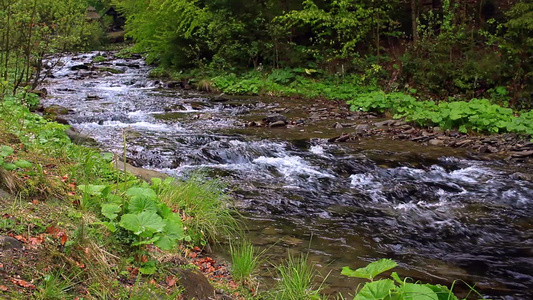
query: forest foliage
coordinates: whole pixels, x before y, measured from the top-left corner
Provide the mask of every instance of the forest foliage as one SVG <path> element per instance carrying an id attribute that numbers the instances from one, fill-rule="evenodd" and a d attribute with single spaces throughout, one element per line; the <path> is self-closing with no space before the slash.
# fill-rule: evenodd
<path id="1" fill-rule="evenodd" d="M 373 75 L 384 90 L 394 92 L 416 88 L 420 93 L 429 94 L 438 99 L 461 98 L 503 97 L 506 104 L 519 109 L 531 109 L 533 40 L 532 24 L 533 2 L 529 0 L 517 1 L 482 0 L 461 1 L 453 0 L 394 0 L 390 1 L 312 0 L 153 0 L 147 1 L 111 0 L 126 17 L 128 34 L 136 42 L 135 49 L 147 52 L 149 60 L 171 68 L 207 68 L 221 72 L 236 73 L 253 68 L 261 70 L 273 70 L 281 68 L 305 68 L 311 70 L 322 70 L 329 74 L 342 77 L 378 70 Z"/>
<path id="2" fill-rule="evenodd" d="M 97 22 L 90 22 L 86 17 L 88 7 L 95 1 L 87 0 L 9 0 L 0 2 L 0 84 L 0 99 L 6 94 L 15 94 L 18 88 L 25 86 L 35 89 L 41 82 L 50 66 L 43 65 L 46 58 L 53 54 L 68 51 L 85 49 L 98 43 L 102 32 L 101 24 Z"/>

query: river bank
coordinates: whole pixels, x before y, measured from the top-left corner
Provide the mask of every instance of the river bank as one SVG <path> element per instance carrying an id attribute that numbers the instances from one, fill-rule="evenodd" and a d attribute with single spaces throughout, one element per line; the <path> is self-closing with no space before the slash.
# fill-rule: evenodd
<path id="1" fill-rule="evenodd" d="M 331 126 L 343 135 L 329 137 L 331 142 L 357 141 L 362 138 L 375 137 L 385 137 L 397 140 L 408 140 L 432 146 L 445 146 L 470 149 L 473 155 L 484 154 L 482 160 L 490 157 L 520 160 L 529 160 L 533 155 L 533 146 L 530 135 L 522 133 L 482 134 L 489 130 L 490 121 L 483 125 L 478 124 L 477 132 L 465 132 L 459 124 L 469 124 L 469 119 L 490 119 L 499 109 L 508 110 L 495 105 L 482 107 L 495 112 L 488 113 L 479 108 L 468 107 L 468 102 L 460 101 L 464 106 L 462 110 L 479 110 L 479 116 L 474 113 L 463 118 L 459 114 L 451 119 L 458 125 L 454 128 L 445 129 L 434 123 L 429 119 L 420 118 L 415 121 L 405 121 L 413 118 L 413 114 L 419 113 L 410 104 L 403 108 L 402 100 L 384 101 L 390 94 L 376 92 L 376 88 L 359 86 L 337 80 L 307 78 L 287 70 L 282 70 L 277 73 L 288 73 L 286 81 L 276 81 L 280 75 L 275 72 L 271 74 L 247 73 L 241 78 L 234 74 L 210 75 L 197 70 L 185 74 L 158 69 L 150 73 L 155 80 L 153 84 L 162 88 L 185 90 L 196 89 L 211 92 L 216 91 L 220 94 L 207 95 L 217 102 L 228 101 L 234 95 L 246 95 L 263 99 L 274 95 L 281 96 L 280 103 L 287 101 L 300 103 L 285 108 L 280 107 L 269 112 L 273 114 L 288 114 L 292 118 L 280 117 L 274 122 L 259 120 L 248 122 L 244 126 L 266 127 L 305 126 L 303 124 Z M 528 130 L 532 125 L 525 112 L 521 112 L 525 119 L 512 121 Z M 402 111 L 406 118 L 392 118 L 392 111 Z M 374 104 L 368 104 L 366 100 L 357 99 L 371 98 Z M 504 125 L 498 125 L 501 131 L 507 130 Z M 291 112 L 293 110 L 301 112 L 299 116 Z M 399 96 L 416 100 L 405 94 Z M 435 117 L 446 119 L 445 115 Z M 421 126 L 421 122 L 429 125 Z M 353 109 L 361 106 L 357 111 Z M 437 115 L 444 113 L 437 111 Z"/>

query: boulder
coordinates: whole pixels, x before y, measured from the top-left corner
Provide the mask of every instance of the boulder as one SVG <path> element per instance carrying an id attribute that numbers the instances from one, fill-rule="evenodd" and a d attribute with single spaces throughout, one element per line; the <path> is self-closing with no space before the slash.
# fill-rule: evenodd
<path id="1" fill-rule="evenodd" d="M 86 96 L 86 100 L 98 100 L 101 98 L 97 95 L 93 94 L 87 94 Z"/>
<path id="2" fill-rule="evenodd" d="M 0 199 L 13 199 L 13 196 L 9 193 L 1 189 L 0 190 Z"/>
<path id="3" fill-rule="evenodd" d="M 394 120 L 387 120 L 383 121 L 374 123 L 374 125 L 375 127 L 380 128 L 387 127 L 392 125 L 395 124 L 396 121 Z"/>
<path id="4" fill-rule="evenodd" d="M 14 238 L 7 236 L 0 236 L 0 250 L 4 251 L 16 249 L 21 249 L 24 247 L 23 246 L 22 242 L 19 241 Z"/>
<path id="5" fill-rule="evenodd" d="M 151 182 L 151 178 L 156 178 L 165 179 L 169 177 L 167 174 L 155 171 L 142 168 L 136 167 L 128 163 L 126 163 L 126 171 L 129 172 L 135 176 L 147 182 Z M 123 171 L 124 167 L 124 163 L 120 160 L 118 163 L 118 169 L 122 171 Z"/>
<path id="6" fill-rule="evenodd" d="M 457 141 L 455 144 L 456 147 L 461 147 L 472 143 L 473 141 L 469 139 L 465 139 L 467 140 Z"/>
<path id="7" fill-rule="evenodd" d="M 45 98 L 48 94 L 48 92 L 46 88 L 44 88 L 37 90 L 32 90 L 28 92 L 31 93 L 38 95 L 41 98 Z"/>
<path id="8" fill-rule="evenodd" d="M 76 131 L 71 128 L 70 128 L 66 130 L 67 137 L 68 136 L 74 144 L 89 146 L 98 146 L 98 143 L 91 137 L 80 133 Z"/>
<path id="9" fill-rule="evenodd" d="M 215 297 L 216 291 L 203 274 L 196 270 L 184 269 L 178 269 L 176 275 L 179 279 L 178 280 L 178 284 L 182 287 L 184 291 L 181 295 L 182 299 L 188 300 L 199 299 L 214 299 Z"/>

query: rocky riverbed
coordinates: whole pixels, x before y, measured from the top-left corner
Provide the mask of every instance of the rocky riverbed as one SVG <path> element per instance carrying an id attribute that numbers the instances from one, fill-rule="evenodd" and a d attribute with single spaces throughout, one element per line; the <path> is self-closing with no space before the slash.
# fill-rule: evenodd
<path id="1" fill-rule="evenodd" d="M 199 171 L 225 182 L 249 230 L 249 236 L 257 246 L 270 247 L 274 262 L 286 256 L 287 251 L 306 252 L 323 274 L 331 272 L 326 281 L 328 292 L 351 293 L 359 283 L 339 275 L 342 266 L 359 267 L 374 259 L 388 257 L 399 261 L 401 275 L 437 283 L 449 283 L 458 278 L 477 285 L 484 294 L 494 297 L 528 298 L 533 290 L 532 255 L 533 190 L 531 157 L 532 145 L 528 139 L 514 135 L 466 135 L 437 128 L 417 128 L 407 123 L 364 112 L 351 112 L 343 102 L 202 94 L 191 89 L 187 82 L 167 82 L 146 76 L 150 68 L 139 56 L 128 59 L 117 58 L 112 52 L 66 55 L 46 86 L 48 95 L 43 101 L 43 111 L 48 118 L 71 124 L 86 143 L 92 139 L 104 150 L 122 153 L 123 135 L 127 135 L 127 154 L 132 165 L 180 177 Z M 105 61 L 93 62 L 96 55 L 107 57 Z"/>

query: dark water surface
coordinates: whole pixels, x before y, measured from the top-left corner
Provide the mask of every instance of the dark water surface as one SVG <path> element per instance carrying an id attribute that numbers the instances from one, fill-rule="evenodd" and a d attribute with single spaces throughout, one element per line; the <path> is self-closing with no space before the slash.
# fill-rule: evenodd
<path id="1" fill-rule="evenodd" d="M 116 68 L 126 73 L 104 75 L 100 72 L 87 70 L 71 71 L 70 67 L 90 62 L 95 53 L 68 56 L 62 59 L 66 64 L 55 72 L 47 87 L 51 96 L 45 100 L 45 105 L 58 104 L 74 110 L 67 118 L 75 128 L 94 137 L 106 150 L 121 151 L 123 129 L 128 129 L 128 155 L 141 166 L 162 171 L 179 178 L 199 169 L 227 182 L 250 231 L 250 237 L 256 245 L 267 247 L 276 243 L 269 251 L 274 262 L 286 256 L 288 251 L 306 252 L 327 278 L 327 292 L 341 291 L 346 294 L 354 290 L 359 281 L 339 276 L 342 266 L 360 267 L 377 258 L 390 257 L 400 263 L 399 275 L 450 285 L 457 278 L 473 284 L 485 295 L 510 299 L 533 299 L 533 183 L 519 179 L 518 173 L 532 173 L 530 166 L 502 161 L 479 161 L 468 159 L 462 150 L 428 147 L 414 143 L 379 139 L 367 139 L 357 143 L 329 144 L 326 139 L 340 133 L 328 127 L 336 120 L 326 120 L 309 125 L 285 129 L 246 128 L 242 125 L 251 120 L 259 120 L 273 110 L 287 108 L 289 117 L 306 117 L 305 102 L 297 100 L 239 97 L 226 102 L 214 102 L 204 95 L 192 92 L 159 88 L 157 83 L 147 78 L 148 68 L 142 60 L 110 60 L 93 66 Z"/>

